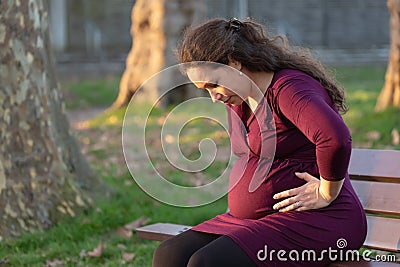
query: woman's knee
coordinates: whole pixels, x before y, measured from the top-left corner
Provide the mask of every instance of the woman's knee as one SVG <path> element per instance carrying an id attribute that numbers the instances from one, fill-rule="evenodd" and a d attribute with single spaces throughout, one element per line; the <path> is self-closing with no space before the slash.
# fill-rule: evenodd
<path id="1" fill-rule="evenodd" d="M 185 252 L 181 251 L 180 250 L 180 246 L 173 237 L 162 242 L 156 249 L 153 255 L 153 267 L 160 267 L 177 266 L 181 266 L 180 264 L 184 255 L 180 255 Z"/>
<path id="2" fill-rule="evenodd" d="M 228 266 L 233 267 L 238 266 L 243 267 L 256 266 L 252 259 L 248 256 L 246 252 L 239 247 L 232 239 L 226 236 L 222 236 L 208 245 L 196 251 L 190 258 L 187 267 L 213 267 Z"/>
<path id="3" fill-rule="evenodd" d="M 200 250 L 196 252 L 190 257 L 187 267 L 204 267 L 213 266 L 211 261 L 213 260 L 205 253 L 200 248 Z"/>
<path id="4" fill-rule="evenodd" d="M 153 258 L 153 266 L 156 267 L 161 266 L 165 267 L 170 266 L 186 266 L 189 259 L 196 251 L 209 243 L 220 236 L 196 232 L 189 230 L 185 232 L 176 236 L 170 238 L 162 242 L 157 248 L 154 253 Z"/>
<path id="5" fill-rule="evenodd" d="M 190 233 L 186 234 L 183 234 L 172 237 L 162 242 L 156 249 L 153 255 L 153 267 L 157 267 L 161 266 L 163 267 L 174 266 L 186 266 L 187 262 L 188 262 L 189 258 L 197 248 L 192 243 L 190 237 L 191 237 Z"/>
<path id="6" fill-rule="evenodd" d="M 168 243 L 168 240 L 165 240 L 158 246 L 154 252 L 153 257 L 153 267 L 164 266 L 164 264 L 162 263 L 166 262 L 167 259 L 169 254 L 170 254 L 169 249 L 170 251 L 171 247 Z"/>

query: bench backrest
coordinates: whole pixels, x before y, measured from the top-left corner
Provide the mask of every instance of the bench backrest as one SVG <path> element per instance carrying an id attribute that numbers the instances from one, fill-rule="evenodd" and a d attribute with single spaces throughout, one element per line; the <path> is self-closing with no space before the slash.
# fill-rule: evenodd
<path id="1" fill-rule="evenodd" d="M 383 250 L 398 252 L 400 251 L 400 151 L 386 150 L 353 149 L 350 164 L 349 171 L 351 182 L 367 214 L 368 226 L 368 232 L 366 240 L 364 244 L 367 247 Z"/>

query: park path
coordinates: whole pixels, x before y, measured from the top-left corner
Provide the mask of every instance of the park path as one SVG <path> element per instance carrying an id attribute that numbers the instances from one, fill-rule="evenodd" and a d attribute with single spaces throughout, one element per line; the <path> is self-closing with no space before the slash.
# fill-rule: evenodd
<path id="1" fill-rule="evenodd" d="M 70 123 L 70 126 L 75 129 L 82 129 L 84 125 L 85 121 L 92 119 L 106 110 L 106 107 L 90 107 L 92 108 L 84 109 L 75 109 L 67 110 L 66 113 L 68 119 Z"/>

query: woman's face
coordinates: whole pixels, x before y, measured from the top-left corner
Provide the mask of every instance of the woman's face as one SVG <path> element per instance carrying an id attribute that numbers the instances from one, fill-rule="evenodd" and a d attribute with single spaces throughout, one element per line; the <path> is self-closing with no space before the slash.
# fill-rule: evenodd
<path id="1" fill-rule="evenodd" d="M 230 104 L 235 106 L 239 105 L 248 98 L 251 87 L 251 83 L 248 77 L 242 74 L 241 76 L 238 70 L 228 66 L 218 66 L 217 68 L 209 66 L 196 66 L 188 69 L 186 73 L 189 79 L 200 89 L 207 90 L 214 102 L 220 101 L 226 104 Z"/>

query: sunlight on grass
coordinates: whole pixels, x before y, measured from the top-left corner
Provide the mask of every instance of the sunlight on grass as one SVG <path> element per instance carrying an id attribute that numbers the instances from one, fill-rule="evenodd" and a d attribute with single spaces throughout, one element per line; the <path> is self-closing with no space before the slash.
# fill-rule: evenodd
<path id="1" fill-rule="evenodd" d="M 103 127 L 112 127 L 114 126 L 121 127 L 124 118 L 125 110 L 124 108 L 120 108 L 122 109 L 108 110 L 100 114 L 94 118 L 87 122 L 88 127 L 92 128 Z"/>
<path id="2" fill-rule="evenodd" d="M 353 147 L 358 148 L 400 149 L 399 145 L 393 144 L 393 139 L 390 133 L 395 129 L 400 130 L 400 109 L 390 108 L 383 112 L 376 113 L 374 110 L 377 99 L 384 83 L 385 67 L 373 66 L 375 67 L 340 67 L 336 68 L 339 81 L 344 86 L 346 93 L 346 98 L 349 111 L 343 117 L 351 132 L 353 141 Z"/>
<path id="3" fill-rule="evenodd" d="M 378 95 L 377 92 L 372 92 L 360 90 L 355 90 L 357 91 L 354 91 L 347 93 L 347 98 L 352 102 L 374 102 L 376 101 Z"/>

